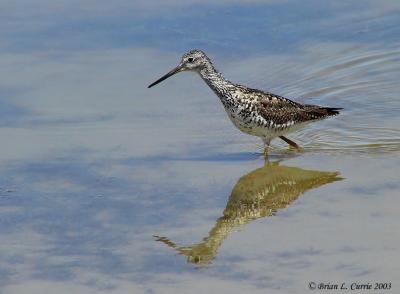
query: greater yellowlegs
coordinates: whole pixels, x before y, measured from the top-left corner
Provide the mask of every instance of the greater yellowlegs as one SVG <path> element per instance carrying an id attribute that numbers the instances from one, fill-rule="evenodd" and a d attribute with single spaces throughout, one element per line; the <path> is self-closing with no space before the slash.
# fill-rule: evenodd
<path id="1" fill-rule="evenodd" d="M 303 127 L 309 123 L 323 119 L 328 117 L 337 115 L 342 108 L 323 107 L 316 105 L 301 104 L 275 94 L 251 88 L 233 83 L 225 79 L 222 74 L 215 69 L 211 61 L 203 51 L 199 50 L 192 50 L 184 54 L 178 66 L 147 87 L 149 88 L 161 82 L 171 76 L 182 71 L 196 71 L 220 99 L 229 117 L 234 125 L 240 130 L 245 133 L 259 137 L 263 140 L 265 146 L 263 155 L 267 156 L 268 152 L 268 148 L 272 139 L 279 137 L 294 148 L 299 149 L 299 147 L 296 143 L 284 136 Z"/>

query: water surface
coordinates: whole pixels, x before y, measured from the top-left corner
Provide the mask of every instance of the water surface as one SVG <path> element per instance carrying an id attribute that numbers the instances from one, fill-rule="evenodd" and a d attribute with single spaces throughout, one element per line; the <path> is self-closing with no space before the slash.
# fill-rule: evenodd
<path id="1" fill-rule="evenodd" d="M 400 102 L 400 43 L 400 6 L 398 1 L 305 1 L 272 1 L 245 3 L 227 0 L 215 5 L 212 1 L 169 1 L 145 3 L 120 0 L 111 2 L 41 1 L 6 1 L 1 4 L 2 18 L 0 49 L 0 135 L 2 139 L 0 158 L 0 284 L 2 293 L 241 293 L 308 293 L 308 282 L 391 282 L 395 294 L 400 270 L 399 242 Z M 149 90 L 147 85 L 176 65 L 182 53 L 191 47 L 205 50 L 229 79 L 304 102 L 344 108 L 340 116 L 313 125 L 289 136 L 303 147 L 303 153 L 292 152 L 282 141 L 274 140 L 269 163 L 261 158 L 261 141 L 237 131 L 231 124 L 217 98 L 195 74 L 182 73 Z"/>

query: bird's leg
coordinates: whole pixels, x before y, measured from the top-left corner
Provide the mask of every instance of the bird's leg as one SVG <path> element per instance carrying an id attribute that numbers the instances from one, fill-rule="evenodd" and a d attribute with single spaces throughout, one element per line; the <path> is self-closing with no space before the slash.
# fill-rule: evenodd
<path id="1" fill-rule="evenodd" d="M 272 141 L 266 138 L 263 138 L 264 144 L 264 153 L 263 151 L 264 158 L 267 162 L 268 160 L 269 149 L 270 141 Z"/>
<path id="2" fill-rule="evenodd" d="M 278 137 L 287 143 L 294 148 L 298 150 L 300 150 L 299 144 L 298 146 L 294 141 L 293 141 L 289 139 L 284 136 L 280 136 Z"/>
<path id="3" fill-rule="evenodd" d="M 263 154 L 265 159 L 268 159 L 269 147 L 270 146 L 266 145 L 265 144 Z"/>

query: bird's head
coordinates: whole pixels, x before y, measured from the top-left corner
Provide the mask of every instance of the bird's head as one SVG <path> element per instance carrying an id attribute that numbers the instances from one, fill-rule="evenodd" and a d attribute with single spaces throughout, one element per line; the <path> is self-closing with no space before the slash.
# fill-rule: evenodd
<path id="1" fill-rule="evenodd" d="M 194 71 L 198 72 L 210 65 L 211 65 L 211 61 L 203 51 L 195 49 L 196 50 L 191 50 L 184 54 L 180 62 L 176 67 L 156 81 L 149 85 L 148 88 L 150 88 L 155 85 L 161 82 L 171 76 L 179 72 L 184 71 Z"/>

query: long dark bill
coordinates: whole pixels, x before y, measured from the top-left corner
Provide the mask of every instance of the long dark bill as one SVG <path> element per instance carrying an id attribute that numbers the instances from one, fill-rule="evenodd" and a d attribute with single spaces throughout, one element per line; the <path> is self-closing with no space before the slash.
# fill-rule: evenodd
<path id="1" fill-rule="evenodd" d="M 181 70 L 181 68 L 182 67 L 178 66 L 172 70 L 154 82 L 147 87 L 150 88 L 166 79 L 175 74 Z"/>

